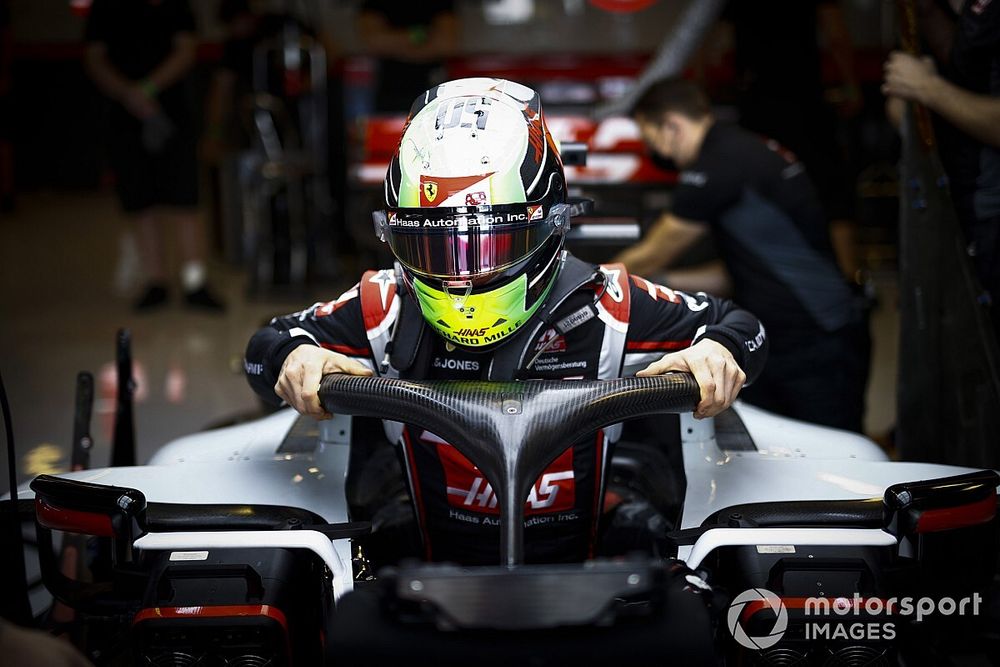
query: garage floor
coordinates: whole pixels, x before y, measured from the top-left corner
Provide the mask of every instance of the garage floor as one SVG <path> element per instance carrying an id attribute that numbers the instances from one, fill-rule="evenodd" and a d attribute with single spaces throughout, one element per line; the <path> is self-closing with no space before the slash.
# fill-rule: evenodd
<path id="1" fill-rule="evenodd" d="M 210 283 L 230 304 L 224 315 L 195 314 L 177 304 L 141 317 L 130 312 L 131 293 L 128 280 L 138 268 L 134 262 L 123 261 L 122 239 L 127 229 L 111 193 L 57 193 L 21 195 L 16 212 L 0 216 L 0 371 L 9 396 L 17 450 L 19 480 L 67 468 L 70 450 L 75 375 L 83 369 L 95 375 L 92 466 L 107 465 L 113 410 L 115 331 L 124 327 L 131 331 L 138 384 L 136 410 L 139 462 L 143 462 L 163 444 L 179 436 L 255 413 L 260 406 L 243 378 L 241 362 L 244 347 L 252 332 L 272 315 L 297 310 L 317 300 L 332 298 L 358 276 L 345 276 L 343 282 L 296 295 L 266 299 L 247 299 L 244 274 L 237 268 L 216 261 L 210 269 Z M 879 305 L 873 316 L 873 368 L 869 386 L 867 431 L 874 436 L 884 436 L 893 422 L 898 319 L 892 273 L 878 274 Z M 5 472 L 0 492 L 9 490 Z M 6 447 L 0 459 L 7 470 Z"/>

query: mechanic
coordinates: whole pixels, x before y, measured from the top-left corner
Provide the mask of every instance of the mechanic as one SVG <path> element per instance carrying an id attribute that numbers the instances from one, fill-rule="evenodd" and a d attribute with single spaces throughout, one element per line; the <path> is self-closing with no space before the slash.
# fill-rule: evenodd
<path id="1" fill-rule="evenodd" d="M 890 116 L 899 116 L 898 100 L 918 102 L 933 112 L 941 159 L 948 177 L 955 210 L 967 242 L 967 252 L 986 294 L 979 301 L 989 304 L 994 331 L 1000 336 L 1000 235 L 1000 77 L 1000 5 L 989 0 L 936 2 L 926 1 L 916 3 L 924 38 L 940 66 L 940 73 L 934 59 L 917 57 L 901 51 L 892 52 L 885 64 L 882 92 L 890 98 Z"/>
<path id="2" fill-rule="evenodd" d="M 272 321 L 250 340 L 244 362 L 250 384 L 260 396 L 275 403 L 283 400 L 304 415 L 328 419 L 316 395 L 322 374 L 338 373 L 421 379 L 527 380 L 532 379 L 603 379 L 679 371 L 692 372 L 702 390 L 695 417 L 710 417 L 729 407 L 743 386 L 758 375 L 766 357 L 767 341 L 759 320 L 725 300 L 677 292 L 627 273 L 621 265 L 597 266 L 584 263 L 562 250 L 570 213 L 561 158 L 544 122 L 537 93 L 517 83 L 494 79 L 463 79 L 439 85 L 417 99 L 385 180 L 386 211 L 375 211 L 376 230 L 398 261 L 395 269 L 366 272 L 359 283 L 336 299 Z M 495 564 L 499 541 L 496 496 L 468 460 L 440 438 L 414 427 L 385 423 L 390 442 L 400 444 L 426 559 Z M 549 466 L 528 496 L 525 551 L 529 562 L 579 561 L 594 552 L 605 484 L 604 472 L 615 427 L 580 438 Z"/>
<path id="3" fill-rule="evenodd" d="M 730 282 L 735 301 L 762 319 L 770 340 L 769 362 L 758 380 L 743 395 L 748 402 L 791 418 L 862 432 L 865 386 L 868 374 L 870 343 L 865 299 L 855 294 L 837 267 L 832 250 L 827 219 L 819 199 L 802 165 L 777 143 L 732 125 L 716 122 L 706 95 L 693 82 L 672 78 L 651 85 L 632 109 L 645 142 L 653 152 L 675 163 L 680 171 L 670 211 L 663 213 L 639 242 L 615 257 L 630 271 L 652 276 L 673 264 L 693 243 L 711 231 L 721 260 L 718 270 L 706 273 L 726 277 L 706 279 L 704 268 L 670 272 L 670 283 L 681 289 L 697 289 Z"/>

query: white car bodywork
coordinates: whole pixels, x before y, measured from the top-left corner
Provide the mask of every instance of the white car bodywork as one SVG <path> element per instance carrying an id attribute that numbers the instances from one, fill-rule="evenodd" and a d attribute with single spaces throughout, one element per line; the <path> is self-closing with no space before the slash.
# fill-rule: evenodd
<path id="1" fill-rule="evenodd" d="M 235 426 L 188 436 L 167 444 L 145 465 L 64 473 L 63 477 L 100 484 L 131 487 L 140 490 L 150 502 L 267 504 L 306 508 L 333 524 L 350 520 L 343 490 L 348 465 L 351 419 L 341 416 L 325 422 L 300 421 L 290 408 L 264 418 Z M 709 515 L 721 509 L 743 503 L 795 500 L 830 500 L 880 497 L 891 484 L 963 474 L 973 469 L 934 464 L 891 462 L 875 443 L 859 435 L 779 417 L 738 401 L 734 406 L 757 450 L 728 451 L 717 446 L 713 420 L 694 420 L 690 414 L 681 415 L 682 444 L 687 486 L 681 528 L 697 527 Z M 200 532 L 146 534 L 135 543 L 136 548 L 178 551 L 232 547 L 277 546 L 310 549 L 330 567 L 337 597 L 353 588 L 350 540 L 331 540 L 312 530 L 270 532 L 258 531 Z M 714 548 L 736 544 L 779 545 L 864 544 L 893 545 L 896 538 L 879 529 L 717 528 L 704 533 L 692 547 L 682 547 L 679 555 L 695 568 Z M 278 451 L 294 428 L 299 439 L 314 443 L 297 451 Z M 26 486 L 18 492 L 22 499 L 33 495 Z"/>

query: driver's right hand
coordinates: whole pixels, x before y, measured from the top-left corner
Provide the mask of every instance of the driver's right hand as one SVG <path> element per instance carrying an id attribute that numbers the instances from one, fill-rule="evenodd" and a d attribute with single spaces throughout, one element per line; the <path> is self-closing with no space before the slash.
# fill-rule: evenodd
<path id="1" fill-rule="evenodd" d="M 320 382 L 323 375 L 331 373 L 341 373 L 360 376 L 371 376 L 372 371 L 356 360 L 339 353 L 309 344 L 304 344 L 296 348 L 286 357 L 274 388 L 277 395 L 302 415 L 313 417 L 320 420 L 333 417 L 321 407 L 318 393 Z"/>

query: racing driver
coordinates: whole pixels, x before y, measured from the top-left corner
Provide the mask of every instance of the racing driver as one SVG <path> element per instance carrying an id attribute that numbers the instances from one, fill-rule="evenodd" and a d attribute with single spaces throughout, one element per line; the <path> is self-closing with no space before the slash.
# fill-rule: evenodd
<path id="1" fill-rule="evenodd" d="M 532 379 L 603 379 L 677 371 L 692 372 L 701 389 L 695 417 L 711 417 L 730 406 L 743 386 L 760 374 L 768 343 L 759 320 L 730 302 L 703 294 L 685 294 L 628 274 L 621 265 L 591 265 L 563 250 L 565 235 L 579 204 L 569 199 L 561 158 L 545 123 L 538 95 L 527 87 L 508 80 L 477 78 L 445 82 L 416 99 L 384 181 L 385 209 L 373 212 L 376 233 L 396 258 L 395 268 L 365 272 L 359 283 L 334 300 L 274 320 L 250 339 L 244 365 L 252 388 L 267 401 L 287 403 L 303 415 L 328 419 L 317 396 L 321 375 L 332 373 L 423 379 L 527 380 Z M 496 496 L 472 464 L 440 437 L 412 426 L 385 422 L 388 440 L 396 445 L 407 477 L 424 558 L 472 564 L 496 563 L 499 542 Z M 580 437 L 543 472 L 526 500 L 525 545 L 527 562 L 579 561 L 594 554 L 606 483 L 606 467 L 617 434 L 614 427 Z"/>

